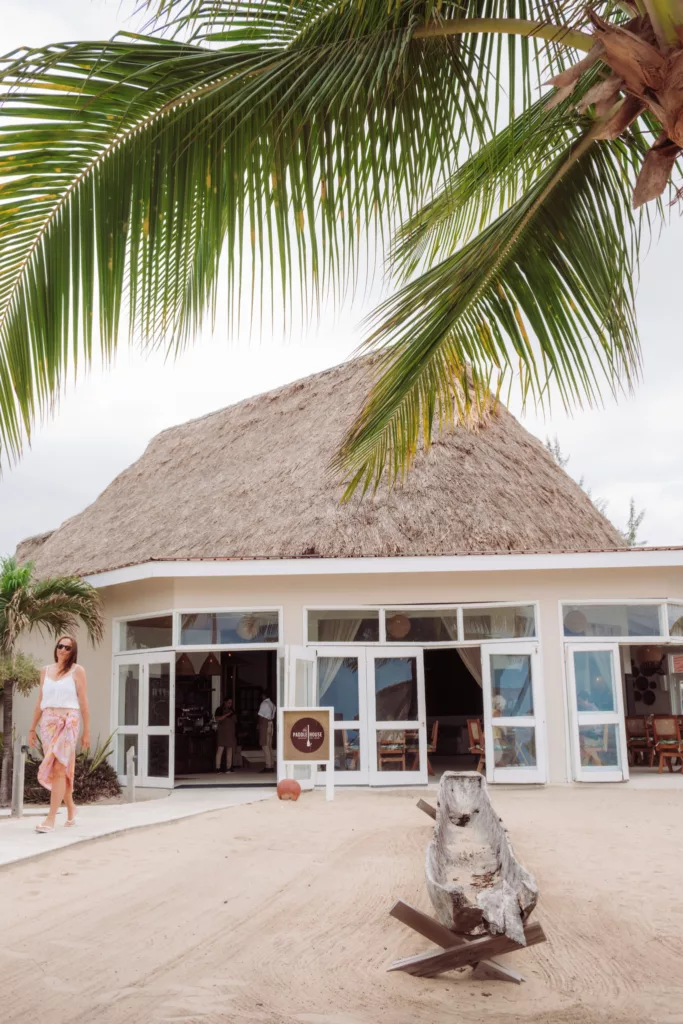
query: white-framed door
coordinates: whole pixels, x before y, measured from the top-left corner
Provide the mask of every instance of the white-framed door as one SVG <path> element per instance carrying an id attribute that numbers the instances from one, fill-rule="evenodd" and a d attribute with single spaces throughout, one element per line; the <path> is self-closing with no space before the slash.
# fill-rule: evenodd
<path id="1" fill-rule="evenodd" d="M 545 718 L 540 673 L 540 663 L 537 643 L 497 643 L 481 644 L 481 650 L 487 781 L 498 783 L 545 783 L 547 775 L 546 764 Z"/>
<path id="2" fill-rule="evenodd" d="M 366 660 L 366 648 L 327 647 L 316 650 L 317 691 L 319 705 L 334 707 L 334 785 L 368 785 L 370 756 L 368 738 L 369 734 L 367 709 L 368 703 Z"/>
<path id="3" fill-rule="evenodd" d="M 367 733 L 369 784 L 378 786 L 387 785 L 426 784 L 428 780 L 425 695 L 423 649 L 414 647 L 396 647 L 392 645 L 389 649 L 366 648 Z"/>
<path id="4" fill-rule="evenodd" d="M 319 704 L 317 694 L 316 656 L 314 650 L 301 646 L 290 645 L 285 648 L 283 690 L 285 707 L 315 707 Z M 296 779 L 301 785 L 302 789 L 311 789 L 316 785 L 317 766 L 313 764 L 290 765 L 286 768 L 283 762 L 283 742 L 282 731 L 279 727 L 277 738 L 277 776 L 280 780 L 288 775 Z"/>
<path id="5" fill-rule="evenodd" d="M 118 655 L 114 660 L 113 700 L 115 740 L 115 765 L 120 780 L 125 783 L 127 753 L 131 747 L 135 753 L 136 780 L 139 785 L 152 787 L 173 788 L 174 779 L 175 657 L 171 652 Z"/>
<path id="6" fill-rule="evenodd" d="M 566 650 L 573 775 L 575 780 L 593 782 L 626 781 L 629 775 L 625 728 L 620 654 L 619 645 L 614 643 L 566 644 Z"/>

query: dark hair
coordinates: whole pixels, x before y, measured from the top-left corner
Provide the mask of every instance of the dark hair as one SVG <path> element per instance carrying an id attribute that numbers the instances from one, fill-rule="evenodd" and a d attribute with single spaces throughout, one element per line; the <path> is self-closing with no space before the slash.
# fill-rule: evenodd
<path id="1" fill-rule="evenodd" d="M 71 642 L 72 647 L 67 660 L 65 670 L 63 674 L 65 674 L 76 664 L 78 655 L 78 646 L 76 638 L 68 634 L 64 634 L 57 639 L 54 651 L 54 658 L 55 664 L 58 660 L 57 653 L 57 647 L 65 638 Z"/>

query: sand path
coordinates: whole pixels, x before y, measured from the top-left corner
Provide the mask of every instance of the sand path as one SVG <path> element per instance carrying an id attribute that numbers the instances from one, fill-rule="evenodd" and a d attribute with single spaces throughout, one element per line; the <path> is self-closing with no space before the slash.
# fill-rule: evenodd
<path id="1" fill-rule="evenodd" d="M 510 830 L 520 859 L 536 874 L 542 895 L 537 914 L 551 940 L 508 959 L 529 978 L 525 985 L 471 982 L 468 971 L 428 981 L 385 972 L 392 959 L 424 950 L 429 944 L 386 915 L 399 896 L 428 911 L 422 865 L 431 824 L 415 807 L 416 793 L 340 792 L 332 805 L 316 793 L 290 805 L 272 800 L 77 846 L 0 872 L 2 919 L 0 1016 L 4 1023 L 42 1019 L 54 1024 L 124 1024 L 250 1022 L 262 1024 L 432 1024 L 436 1021 L 569 1024 L 683 1024 L 682 884 L 683 806 L 677 793 L 627 790 L 617 787 L 494 792 L 494 801 Z"/>

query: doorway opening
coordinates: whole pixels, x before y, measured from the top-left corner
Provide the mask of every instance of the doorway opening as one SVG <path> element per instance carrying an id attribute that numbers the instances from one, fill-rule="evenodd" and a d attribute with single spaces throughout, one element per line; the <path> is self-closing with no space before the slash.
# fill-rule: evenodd
<path id="1" fill-rule="evenodd" d="M 438 780 L 445 770 L 476 770 L 480 755 L 471 753 L 468 720 L 477 721 L 483 737 L 484 702 L 483 698 L 481 652 L 477 646 L 465 649 L 443 648 L 425 649 L 424 655 L 428 764 L 430 782 Z"/>
<path id="2" fill-rule="evenodd" d="M 660 773 L 660 750 L 679 744 L 683 735 L 683 646 L 631 645 L 622 648 L 621 654 L 626 736 L 629 766 L 632 773 Z M 670 773 L 683 771 L 683 757 L 666 757 L 662 759 L 662 769 Z"/>
<path id="3" fill-rule="evenodd" d="M 262 699 L 266 696 L 277 705 L 277 652 L 272 650 L 230 651 L 207 650 L 177 653 L 175 670 L 176 688 L 175 711 L 175 788 L 191 788 L 210 785 L 275 785 L 277 772 L 264 773 L 266 755 L 261 745 L 258 714 Z M 235 727 L 227 734 L 234 737 L 234 747 L 224 747 L 217 771 L 217 754 L 218 742 L 216 712 L 227 700 L 232 700 L 235 714 Z M 274 721 L 272 749 L 276 749 Z M 228 748 L 232 751 L 230 765 L 228 761 Z"/>

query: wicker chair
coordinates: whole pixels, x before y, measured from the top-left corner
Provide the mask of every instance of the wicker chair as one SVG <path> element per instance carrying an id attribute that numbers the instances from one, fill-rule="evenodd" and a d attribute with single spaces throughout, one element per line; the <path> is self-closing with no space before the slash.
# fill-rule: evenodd
<path id="1" fill-rule="evenodd" d="M 676 758 L 683 762 L 683 742 L 678 720 L 675 715 L 653 715 L 652 724 L 654 747 L 654 753 L 659 756 L 659 774 L 663 769 L 665 759 L 669 770 L 673 772 L 672 759 Z"/>
<path id="2" fill-rule="evenodd" d="M 630 765 L 634 765 L 638 756 L 644 765 L 647 756 L 649 766 L 652 766 L 655 753 L 653 740 L 646 716 L 627 716 L 625 720 L 628 755 Z"/>
<path id="3" fill-rule="evenodd" d="M 480 719 L 468 719 L 467 723 L 469 743 L 469 752 L 479 758 L 476 770 L 482 772 L 485 767 L 485 745 L 483 725 Z"/>

